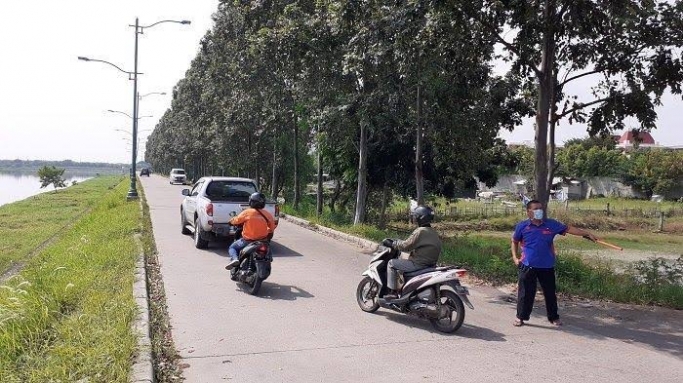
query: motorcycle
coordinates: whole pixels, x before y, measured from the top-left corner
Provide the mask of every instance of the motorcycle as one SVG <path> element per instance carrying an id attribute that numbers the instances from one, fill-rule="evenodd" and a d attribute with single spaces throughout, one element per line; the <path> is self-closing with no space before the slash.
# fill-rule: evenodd
<path id="1" fill-rule="evenodd" d="M 380 245 L 374 253 L 367 270 L 361 274 L 365 277 L 358 284 L 356 295 L 357 301 L 362 311 L 373 313 L 381 307 L 395 311 L 428 319 L 436 330 L 447 333 L 456 332 L 461 326 L 465 317 L 465 310 L 464 305 L 474 309 L 468 298 L 469 293 L 468 289 L 460 284 L 459 278 L 466 274 L 466 270 L 454 266 L 440 267 L 431 267 L 411 272 L 400 274 L 398 279 L 399 297 L 395 299 L 385 299 L 388 289 L 386 285 L 388 261 L 400 257 L 400 251 Z"/>
<path id="2" fill-rule="evenodd" d="M 230 269 L 231 280 L 243 283 L 248 287 L 247 292 L 251 295 L 257 295 L 263 281 L 267 279 L 271 272 L 271 265 L 273 258 L 270 249 L 270 244 L 268 240 L 250 242 L 239 254 L 239 265 Z M 239 238 L 239 229 L 235 239 Z"/>

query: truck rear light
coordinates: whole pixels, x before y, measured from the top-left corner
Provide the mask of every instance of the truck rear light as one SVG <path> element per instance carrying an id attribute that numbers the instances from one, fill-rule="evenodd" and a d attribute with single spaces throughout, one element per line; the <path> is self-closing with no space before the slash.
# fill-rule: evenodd
<path id="1" fill-rule="evenodd" d="M 279 217 L 280 213 L 280 209 L 279 205 L 276 204 L 275 207 L 275 217 Z"/>
<path id="2" fill-rule="evenodd" d="M 206 207 L 206 214 L 209 216 L 213 216 L 213 212 L 214 212 L 213 208 L 213 204 L 211 203 L 209 203 Z"/>

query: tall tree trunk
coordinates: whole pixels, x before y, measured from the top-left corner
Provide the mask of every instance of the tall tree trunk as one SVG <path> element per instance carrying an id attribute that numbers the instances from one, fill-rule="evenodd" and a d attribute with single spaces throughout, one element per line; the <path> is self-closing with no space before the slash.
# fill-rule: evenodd
<path id="1" fill-rule="evenodd" d="M 554 38 L 552 21 L 555 13 L 555 0 L 546 0 L 544 14 L 545 32 L 542 39 L 542 54 L 540 70 L 541 74 L 539 79 L 539 90 L 537 102 L 535 144 L 535 198 L 541 202 L 546 207 L 549 195 L 548 184 L 548 129 L 551 106 L 550 103 L 554 93 L 553 85 L 554 53 L 555 43 Z"/>
<path id="2" fill-rule="evenodd" d="M 335 209 L 336 202 L 341 194 L 342 189 L 341 185 L 341 181 L 335 180 L 335 188 L 330 198 L 330 200 L 328 205 L 330 208 L 330 212 L 335 213 L 336 211 L 336 207 Z"/>
<path id="3" fill-rule="evenodd" d="M 415 168 L 416 188 L 416 200 L 419 206 L 424 206 L 424 189 L 423 166 L 422 149 L 423 143 L 423 130 L 421 122 L 421 87 L 418 83 L 417 90 L 416 110 L 417 116 L 416 120 L 417 124 L 416 133 Z M 419 76 L 419 69 L 418 71 L 418 78 Z"/>
<path id="4" fill-rule="evenodd" d="M 249 159 L 248 170 L 248 178 L 252 178 L 253 173 L 252 175 L 253 166 L 254 166 L 256 162 L 254 159 L 254 152 L 252 149 L 252 136 L 251 131 L 247 131 L 247 137 L 248 151 L 247 158 Z"/>
<path id="5" fill-rule="evenodd" d="M 365 219 L 367 191 L 367 145 L 368 125 L 367 121 L 361 121 L 360 128 L 359 156 L 358 175 L 355 212 L 354 219 L 354 225 L 358 225 L 363 223 Z"/>
<path id="6" fill-rule="evenodd" d="M 550 111 L 549 134 L 549 143 L 547 164 L 548 172 L 547 191 L 552 190 L 554 175 L 556 170 L 555 161 L 556 144 L 555 143 L 555 135 L 557 123 L 556 114 L 557 110 L 556 101 L 556 90 L 557 82 L 555 74 L 552 79 L 553 83 L 552 89 L 553 93 L 550 100 Z"/>
<path id="7" fill-rule="evenodd" d="M 255 168 L 255 178 L 257 189 L 257 190 L 261 190 L 260 161 L 258 161 L 258 154 L 256 155 Z M 256 144 L 256 153 L 260 153 L 260 140 L 258 140 Z"/>
<path id="8" fill-rule="evenodd" d="M 276 200 L 278 195 L 278 177 L 277 154 L 277 140 L 274 136 L 273 145 L 273 151 L 272 174 L 272 182 L 271 186 L 272 186 L 271 196 L 273 200 Z"/>
<path id="9" fill-rule="evenodd" d="M 322 158 L 321 141 L 319 135 L 320 134 L 318 131 L 317 150 L 317 177 L 316 208 L 316 212 L 317 216 L 321 216 L 323 209 L 323 175 Z"/>
<path id="10" fill-rule="evenodd" d="M 298 124 L 298 120 L 295 112 L 293 121 L 294 125 L 294 199 L 293 204 L 295 209 L 299 209 L 300 195 L 299 172 L 299 141 L 298 137 L 299 133 Z"/>
<path id="11" fill-rule="evenodd" d="M 386 211 L 388 204 L 389 197 L 390 193 L 389 183 L 386 178 L 383 187 L 382 200 L 380 214 L 379 224 L 379 228 L 383 230 L 386 226 Z"/>

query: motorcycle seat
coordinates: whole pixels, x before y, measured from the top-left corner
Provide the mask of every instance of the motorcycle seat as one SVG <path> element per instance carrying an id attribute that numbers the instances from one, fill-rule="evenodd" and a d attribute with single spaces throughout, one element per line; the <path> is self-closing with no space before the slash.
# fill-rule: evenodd
<path id="1" fill-rule="evenodd" d="M 410 272 L 404 273 L 404 277 L 409 278 L 428 273 L 438 270 L 437 269 L 436 267 L 429 267 L 427 268 L 426 268 Z"/>

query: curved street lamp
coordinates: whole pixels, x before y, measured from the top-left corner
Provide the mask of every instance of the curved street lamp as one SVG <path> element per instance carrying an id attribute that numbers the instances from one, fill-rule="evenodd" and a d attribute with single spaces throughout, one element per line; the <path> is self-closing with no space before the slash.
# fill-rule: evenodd
<path id="1" fill-rule="evenodd" d="M 128 198 L 130 199 L 138 197 L 135 182 L 137 146 L 137 142 L 138 110 L 138 105 L 140 97 L 137 90 L 137 79 L 138 57 L 138 35 L 144 33 L 144 29 L 153 27 L 163 23 L 176 23 L 186 25 L 192 23 L 188 20 L 162 20 L 146 26 L 141 26 L 139 23 L 139 18 L 136 17 L 134 25 L 128 25 L 135 28 L 134 34 L 135 38 L 134 49 L 133 96 L 134 94 L 133 111 L 133 124 L 132 137 L 133 139 L 131 179 L 131 188 L 128 193 Z"/>
<path id="2" fill-rule="evenodd" d="M 127 116 L 127 117 L 132 119 L 133 117 L 130 115 L 126 113 L 121 111 L 108 109 L 107 112 L 116 113 L 118 113 Z M 136 118 L 138 119 L 145 118 L 150 118 L 154 116 L 148 115 L 145 116 L 141 116 Z"/>
<path id="3" fill-rule="evenodd" d="M 130 80 L 133 80 L 133 94 L 134 98 L 133 107 L 133 117 L 123 112 L 110 110 L 108 111 L 123 114 L 132 119 L 132 146 L 133 144 L 131 167 L 131 185 L 127 195 L 128 199 L 134 199 L 138 197 L 136 186 L 136 172 L 137 132 L 138 120 L 143 117 L 138 117 L 138 108 L 139 100 L 143 97 L 152 94 L 166 94 L 162 92 L 154 92 L 140 96 L 137 90 L 137 83 L 138 75 L 143 73 L 138 73 L 138 35 L 143 34 L 145 29 L 150 28 L 163 23 L 174 23 L 188 25 L 192 22 L 188 20 L 161 20 L 149 25 L 144 26 L 139 24 L 139 19 L 136 17 L 134 25 L 128 25 L 135 28 L 134 51 L 134 69 L 132 72 L 123 70 L 118 66 L 108 61 L 79 56 L 78 60 L 89 62 L 100 62 L 111 66 L 124 73 L 128 74 Z M 143 116 L 147 118 L 152 116 Z"/>
<path id="4" fill-rule="evenodd" d="M 138 100 L 140 100 L 145 97 L 152 95 L 166 95 L 166 93 L 164 92 L 151 92 L 142 95 L 138 95 Z"/>
<path id="5" fill-rule="evenodd" d="M 82 56 L 78 56 L 78 60 L 89 62 L 97 62 L 106 64 L 115 68 L 121 72 L 129 75 L 129 80 L 133 80 L 133 77 L 136 73 L 128 71 L 127 71 L 123 69 L 118 66 L 117 65 L 105 60 L 95 59 Z M 145 74 L 143 73 L 137 73 L 138 74 Z"/>

